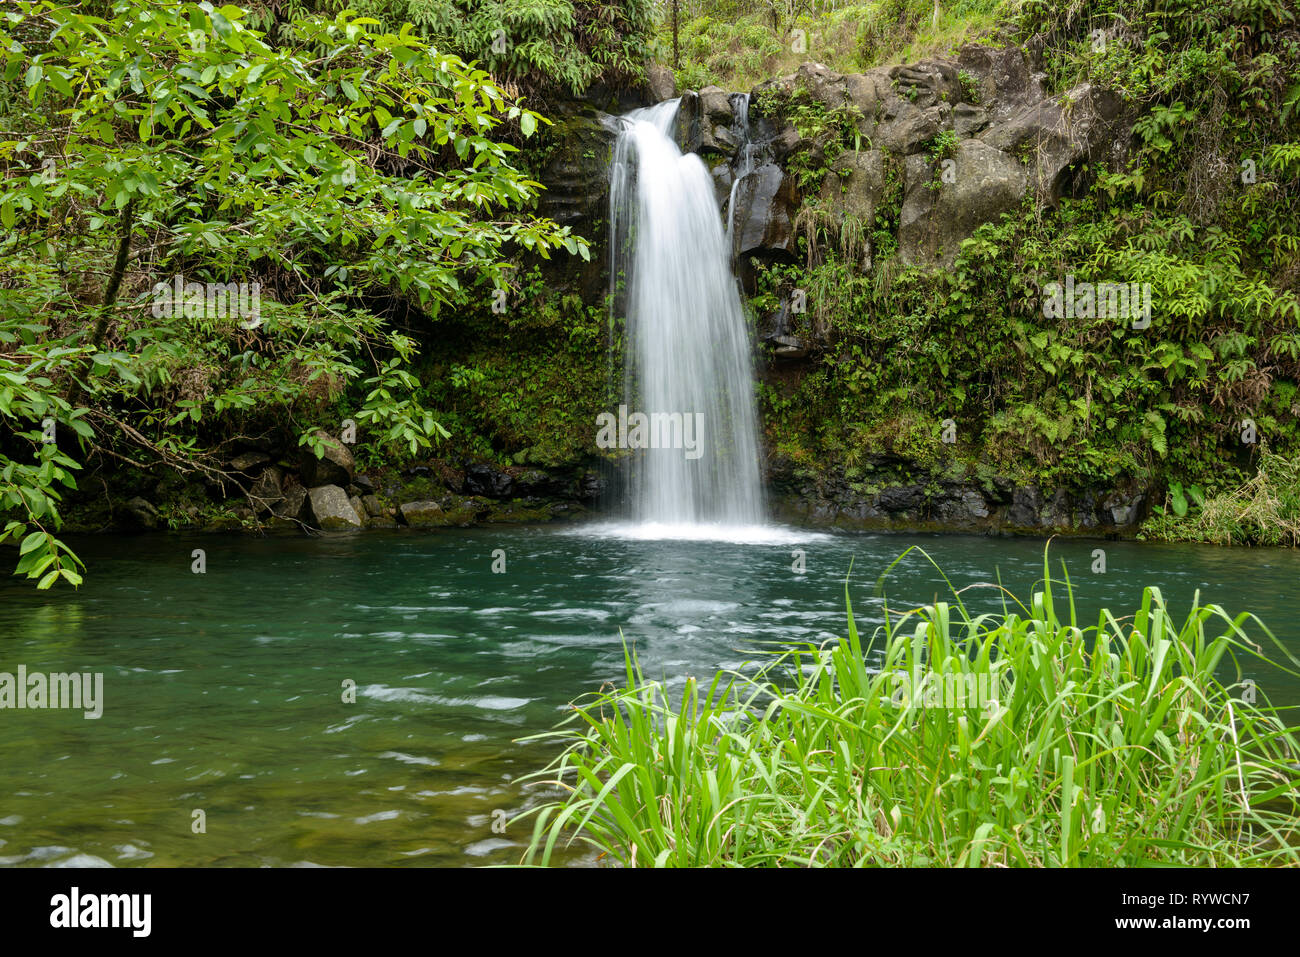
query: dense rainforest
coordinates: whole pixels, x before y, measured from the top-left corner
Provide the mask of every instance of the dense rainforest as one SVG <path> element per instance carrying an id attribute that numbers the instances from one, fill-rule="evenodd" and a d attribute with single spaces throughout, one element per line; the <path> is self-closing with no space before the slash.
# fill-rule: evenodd
<path id="1" fill-rule="evenodd" d="M 83 566 L 58 538 L 61 528 L 299 528 L 544 519 L 616 499 L 620 453 L 596 448 L 595 416 L 618 405 L 621 332 L 606 233 L 610 116 L 680 93 L 683 142 L 713 167 L 722 212 L 735 220 L 735 260 L 760 355 L 758 398 L 769 490 L 780 515 L 837 524 L 1079 531 L 1264 544 L 1300 544 L 1300 32 L 1294 4 L 1272 0 L 1048 3 L 989 0 L 851 3 L 552 0 L 291 0 L 235 5 L 17 0 L 0 11 L 0 507 L 16 570 L 43 588 L 82 581 Z M 752 146 L 768 172 L 741 179 Z"/>

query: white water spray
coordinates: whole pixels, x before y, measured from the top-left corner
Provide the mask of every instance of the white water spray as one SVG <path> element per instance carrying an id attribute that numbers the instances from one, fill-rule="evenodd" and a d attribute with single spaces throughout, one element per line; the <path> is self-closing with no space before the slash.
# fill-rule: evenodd
<path id="1" fill-rule="evenodd" d="M 726 208 L 727 225 L 726 236 L 727 250 L 734 250 L 733 240 L 734 235 L 736 198 L 741 181 L 753 171 L 755 146 L 750 136 L 749 127 L 749 94 L 745 93 L 732 94 L 730 101 L 736 117 L 736 124 L 741 138 L 741 151 L 738 163 L 733 166 L 733 179 Z"/>
<path id="2" fill-rule="evenodd" d="M 626 285 L 626 391 L 629 407 L 648 416 L 698 416 L 703 427 L 698 458 L 688 458 L 680 447 L 640 448 L 631 475 L 633 519 L 645 525 L 664 527 L 665 533 L 695 537 L 700 525 L 755 525 L 764 522 L 750 341 L 737 286 L 730 268 L 730 252 L 709 174 L 699 156 L 681 153 L 673 139 L 678 99 L 623 116 L 611 171 L 611 277 L 616 293 L 621 273 Z"/>

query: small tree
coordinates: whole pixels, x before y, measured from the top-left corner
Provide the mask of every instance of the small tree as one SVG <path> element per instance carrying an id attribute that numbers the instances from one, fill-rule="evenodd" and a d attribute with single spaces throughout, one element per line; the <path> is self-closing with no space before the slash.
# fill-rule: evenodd
<path id="1" fill-rule="evenodd" d="M 165 0 L 120 0 L 104 18 L 49 0 L 16 0 L 0 14 L 3 85 L 25 91 L 0 145 L 0 414 L 27 455 L 0 446 L 0 515 L 10 515 L 0 539 L 20 540 L 18 570 L 47 588 L 60 578 L 78 584 L 77 561 L 52 534 L 60 525 L 57 487 L 75 487 L 69 432 L 83 453 L 121 442 L 147 458 L 184 468 L 207 468 L 193 437 L 179 430 L 233 409 L 294 408 L 314 381 L 354 381 L 371 369 L 367 399 L 356 416 L 415 449 L 446 433 L 414 397 L 415 380 L 405 369 L 415 343 L 357 304 L 363 296 L 407 295 L 431 318 L 471 282 L 502 284 L 502 264 L 511 251 L 589 253 L 583 242 L 546 219 L 501 214 L 531 202 L 539 187 L 509 163 L 513 147 L 492 137 L 507 122 L 529 137 L 543 118 L 506 100 L 490 75 L 431 48 L 406 26 L 398 33 L 371 33 L 377 21 L 350 17 L 296 20 L 278 48 L 245 24 L 242 8 Z M 274 275 L 275 294 L 252 329 L 232 319 L 150 309 L 149 289 L 181 269 L 219 281 Z M 212 381 L 181 399 L 174 382 L 197 369 Z"/>

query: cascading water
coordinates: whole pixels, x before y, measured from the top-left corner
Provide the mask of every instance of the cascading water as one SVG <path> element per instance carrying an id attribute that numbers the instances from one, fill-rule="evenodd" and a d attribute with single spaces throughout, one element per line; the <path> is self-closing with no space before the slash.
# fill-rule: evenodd
<path id="1" fill-rule="evenodd" d="M 728 250 L 733 249 L 733 237 L 735 225 L 735 209 L 737 192 L 742 180 L 754 169 L 755 145 L 751 138 L 749 128 L 749 93 L 736 93 L 731 96 L 730 100 L 736 120 L 736 125 L 740 138 L 741 146 L 737 162 L 733 164 L 733 180 L 726 208 L 727 223 L 726 238 Z"/>
<path id="2" fill-rule="evenodd" d="M 757 525 L 764 521 L 749 336 L 711 178 L 699 156 L 681 153 L 673 139 L 679 100 L 672 100 L 622 116 L 611 173 L 611 278 L 617 297 L 620 275 L 626 284 L 626 406 L 618 418 L 619 446 L 637 447 L 636 424 L 645 424 L 630 479 L 633 518 L 640 523 L 682 529 L 703 525 Z"/>

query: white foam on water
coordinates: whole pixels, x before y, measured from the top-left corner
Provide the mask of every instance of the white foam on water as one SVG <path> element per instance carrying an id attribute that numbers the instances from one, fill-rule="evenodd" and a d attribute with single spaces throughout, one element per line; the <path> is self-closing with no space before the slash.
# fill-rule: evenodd
<path id="1" fill-rule="evenodd" d="M 581 525 L 563 530 L 560 534 L 640 541 L 712 542 L 779 546 L 808 544 L 831 539 L 831 535 L 799 528 L 758 523 L 750 524 L 733 524 L 702 522 L 606 522 Z"/>

